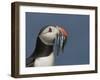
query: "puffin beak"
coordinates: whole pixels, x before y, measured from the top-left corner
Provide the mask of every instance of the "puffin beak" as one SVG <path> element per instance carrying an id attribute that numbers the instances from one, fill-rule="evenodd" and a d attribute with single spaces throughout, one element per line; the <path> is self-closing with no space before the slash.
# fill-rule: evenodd
<path id="1" fill-rule="evenodd" d="M 67 40 L 68 33 L 64 30 L 65 29 L 61 27 L 57 28 L 59 29 L 59 33 L 60 41 L 60 49 L 62 49 L 62 51 L 63 51 L 65 44 Z"/>
<path id="2" fill-rule="evenodd" d="M 56 50 L 57 56 L 58 54 L 60 51 L 60 49 L 63 53 L 64 47 L 65 45 L 67 40 L 68 34 L 65 30 L 65 29 L 61 27 L 57 27 L 58 31 L 57 37 L 55 43 L 56 41 L 56 48 L 57 52 Z"/>
<path id="3" fill-rule="evenodd" d="M 59 28 L 59 32 L 64 38 L 65 40 L 67 38 L 68 34 L 64 29 L 65 28 L 59 27 L 58 30 Z"/>

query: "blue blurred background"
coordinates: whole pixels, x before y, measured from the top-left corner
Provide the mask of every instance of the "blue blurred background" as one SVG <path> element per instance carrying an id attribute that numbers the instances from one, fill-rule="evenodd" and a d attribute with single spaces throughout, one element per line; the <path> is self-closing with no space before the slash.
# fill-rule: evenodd
<path id="1" fill-rule="evenodd" d="M 56 25 L 64 27 L 68 32 L 69 34 L 67 43 L 64 50 L 64 53 L 59 55 L 60 56 L 56 56 L 55 64 L 58 65 L 72 65 L 85 64 L 89 64 L 89 15 L 84 15 L 68 14 L 61 14 L 45 13 L 40 13 L 26 12 L 26 57 L 29 57 L 32 53 L 33 52 L 35 47 L 36 39 L 41 28 L 47 25 Z"/>

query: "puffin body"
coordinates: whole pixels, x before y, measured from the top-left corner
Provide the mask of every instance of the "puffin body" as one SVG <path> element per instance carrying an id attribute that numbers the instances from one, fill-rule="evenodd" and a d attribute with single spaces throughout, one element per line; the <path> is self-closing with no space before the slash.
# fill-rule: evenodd
<path id="1" fill-rule="evenodd" d="M 63 28 L 56 26 L 47 26 L 43 28 L 42 28 L 39 33 L 37 38 L 36 45 L 36 46 L 31 56 L 26 59 L 26 67 L 30 67 L 45 66 L 53 66 L 55 61 L 55 55 L 53 54 L 57 53 L 58 54 L 60 49 L 63 49 L 67 38 L 67 33 Z"/>

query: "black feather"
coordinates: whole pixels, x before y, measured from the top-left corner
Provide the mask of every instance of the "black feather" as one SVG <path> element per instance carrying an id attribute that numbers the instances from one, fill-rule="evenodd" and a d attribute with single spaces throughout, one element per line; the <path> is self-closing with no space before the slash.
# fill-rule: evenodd
<path id="1" fill-rule="evenodd" d="M 39 37 L 37 39 L 36 46 L 34 51 L 30 57 L 26 59 L 26 67 L 30 67 L 34 66 L 34 62 L 36 58 L 41 57 L 49 56 L 52 51 L 53 53 L 53 45 L 46 45 L 41 41 Z"/>

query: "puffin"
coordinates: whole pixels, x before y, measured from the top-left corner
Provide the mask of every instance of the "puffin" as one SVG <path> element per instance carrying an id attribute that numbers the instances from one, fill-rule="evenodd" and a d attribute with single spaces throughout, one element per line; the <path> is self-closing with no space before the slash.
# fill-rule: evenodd
<path id="1" fill-rule="evenodd" d="M 34 67 L 49 66 L 54 66 L 55 64 L 55 56 L 56 56 L 55 54 L 59 55 L 59 53 L 63 53 L 64 48 L 67 41 L 68 33 L 64 28 L 56 25 L 48 25 L 46 26 L 41 29 L 40 30 L 37 37 L 36 42 L 35 48 L 32 54 L 27 58 L 26 59 L 26 67 Z"/>

